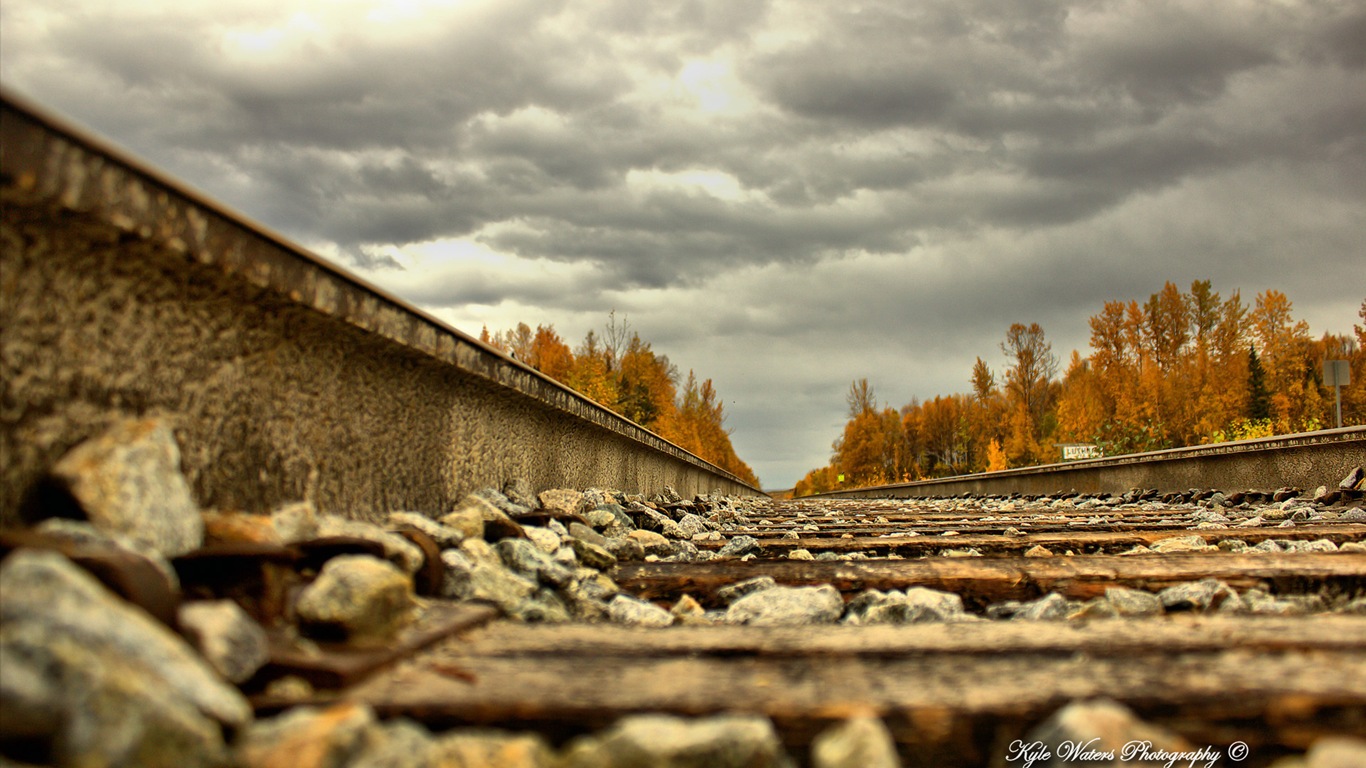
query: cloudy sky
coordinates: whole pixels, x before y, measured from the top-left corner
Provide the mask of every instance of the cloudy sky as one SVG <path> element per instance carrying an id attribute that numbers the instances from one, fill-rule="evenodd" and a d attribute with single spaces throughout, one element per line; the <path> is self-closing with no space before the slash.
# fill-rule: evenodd
<path id="1" fill-rule="evenodd" d="M 0 76 L 6 86 L 96 131 L 185 181 L 470 333 L 545 322 L 575 344 L 613 310 L 679 367 L 716 381 L 737 449 L 770 488 L 790 487 L 806 470 L 825 464 L 843 421 L 849 381 L 867 376 L 886 405 L 966 390 L 974 357 L 1004 367 L 999 344 L 1011 322 L 1040 322 L 1060 357 L 1088 347 L 1087 319 L 1107 300 L 1144 299 L 1168 281 L 1211 279 L 1222 294 L 1283 290 L 1314 333 L 1349 333 L 1366 292 L 1366 6 L 1357 0 L 1095 0 L 906 0 L 899 2 L 772 0 L 507 0 L 443 2 L 360 0 L 6 0 L 0 7 Z"/>

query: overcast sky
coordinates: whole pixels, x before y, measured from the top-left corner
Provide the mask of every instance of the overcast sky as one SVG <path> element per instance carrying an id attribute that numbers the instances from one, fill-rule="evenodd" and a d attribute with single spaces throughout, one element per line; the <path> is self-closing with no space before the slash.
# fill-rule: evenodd
<path id="1" fill-rule="evenodd" d="M 1315 2 L 962 0 L 795 2 L 780 0 L 394 2 L 262 0 L 5 0 L 0 6 L 0 76 L 6 86 L 85 125 L 192 185 L 467 331 L 552 323 L 573 346 L 613 310 L 679 367 L 716 381 L 738 452 L 770 488 L 788 488 L 809 469 L 825 464 L 845 417 L 844 394 L 852 378 L 868 377 L 883 405 L 965 391 L 975 356 L 1003 369 L 1000 342 L 1011 322 L 1040 322 L 1060 359 L 1089 346 L 1087 320 L 1108 300 L 1144 299 L 1165 283 L 1210 279 L 1221 294 L 1283 290 L 1314 333 L 1350 333 L 1366 291 L 1366 5 L 1357 0 Z"/>

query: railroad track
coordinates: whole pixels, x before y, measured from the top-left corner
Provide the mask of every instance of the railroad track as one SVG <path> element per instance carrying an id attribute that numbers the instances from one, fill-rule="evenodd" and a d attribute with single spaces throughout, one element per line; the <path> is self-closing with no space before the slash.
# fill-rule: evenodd
<path id="1" fill-rule="evenodd" d="M 1089 532 L 997 534 L 1004 516 L 1014 526 L 1056 528 L 1060 510 L 1020 508 L 1001 516 L 959 511 L 951 502 L 777 501 L 747 531 L 763 538 L 750 559 L 683 563 L 621 563 L 611 574 L 622 589 L 669 607 L 688 595 L 706 608 L 725 608 L 724 588 L 763 575 L 784 586 L 832 584 L 848 602 L 867 590 L 935 589 L 961 596 L 968 619 L 895 625 L 741 626 L 700 622 L 658 630 L 596 625 L 543 626 L 496 622 L 451 641 L 397 671 L 361 687 L 356 695 L 387 715 L 415 717 L 434 724 L 479 723 L 535 731 L 557 740 L 599 729 L 626 715 L 652 711 L 697 716 L 739 711 L 763 714 L 775 723 L 789 753 L 804 759 L 814 736 L 854 713 L 870 712 L 887 724 L 906 765 L 1008 765 L 1009 747 L 1069 702 L 1100 697 L 1121 702 L 1144 719 L 1224 754 L 1236 742 L 1251 747 L 1245 765 L 1266 765 L 1278 756 L 1303 751 L 1328 734 L 1366 734 L 1366 559 L 1366 527 L 1356 523 L 1192 530 L 1192 508 L 1115 509 L 1146 521 L 1142 532 L 1099 540 Z M 1258 589 L 1288 601 L 1277 616 L 1187 606 L 1135 617 L 1085 617 L 1086 605 L 1116 586 L 1151 593 L 1213 578 L 1245 596 Z M 1012 602 L 1028 604 L 1052 592 L 1074 603 L 1054 620 L 1007 620 Z M 1213 545 L 1209 552 L 1111 554 L 1186 536 L 1197 536 Z M 898 561 L 886 559 L 889 527 L 924 531 Z M 1263 541 L 1316 542 L 1317 551 L 1231 552 Z M 793 550 L 869 559 L 791 560 Z M 819 529 L 794 540 L 777 533 L 812 525 Z M 1050 549 L 1053 557 L 1021 556 L 1034 546 Z M 970 541 L 982 556 L 952 556 Z"/>
<path id="2" fill-rule="evenodd" d="M 1074 701 L 1112 700 L 1189 745 L 1218 751 L 1225 765 L 1267 765 L 1338 735 L 1366 735 L 1366 557 L 1360 481 L 1336 487 L 1366 456 L 1366 428 L 845 493 L 849 497 L 772 501 L 722 471 L 344 273 L 27 104 L 6 96 L 0 132 L 3 261 L 0 350 L 3 379 L 0 551 L 12 553 L 54 549 L 166 627 L 186 632 L 184 606 L 229 597 L 271 631 L 270 664 L 238 683 L 256 711 L 213 714 L 226 728 L 201 764 L 218 764 L 215 750 L 282 712 L 322 706 L 336 722 L 362 711 L 387 722 L 409 717 L 434 733 L 476 725 L 535 735 L 553 752 L 643 713 L 758 716 L 798 766 L 813 763 L 817 739 L 856 715 L 880 723 L 904 765 L 1024 765 L 1013 745 L 1043 741 L 1042 725 Z M 49 518 L 90 517 L 98 504 L 58 470 L 72 449 L 131 419 L 157 434 L 202 533 L 160 560 L 115 542 L 65 539 L 39 523 Z M 447 594 L 450 575 L 488 553 L 511 570 L 520 541 L 542 541 L 558 525 L 550 550 L 591 574 L 574 576 L 670 610 L 660 627 L 631 626 L 606 614 L 536 624 L 510 619 L 554 615 Z M 423 620 L 380 643 L 301 637 L 296 602 L 329 562 L 348 554 L 405 564 L 408 584 L 427 600 Z M 513 479 L 529 489 L 618 487 L 616 500 L 563 513 L 525 493 L 510 519 L 491 517 L 443 544 L 423 529 L 477 492 Z M 67 720 L 18 715 L 3 695 L 10 726 L 0 721 L 0 756 L 63 765 Z M 404 535 L 412 547 L 340 527 L 287 540 L 276 535 L 299 503 Z M 617 548 L 630 527 L 680 528 L 690 514 L 706 531 L 667 536 L 662 557 L 599 555 L 594 536 Z M 826 603 L 821 618 L 735 614 L 745 595 L 787 595 L 803 587 Z M 5 596 L 6 642 L 41 657 L 16 628 L 61 595 L 27 604 Z M 567 581 L 545 569 L 536 594 L 570 595 Z M 62 710 L 98 731 L 104 711 Z M 263 766 L 244 746 L 223 760 Z M 28 558 L 23 567 L 48 575 L 54 561 Z M 428 522 L 392 517 L 394 510 L 418 510 Z M 30 696 L 9 676 L 5 696 Z M 308 685 L 273 685 L 300 676 Z"/>

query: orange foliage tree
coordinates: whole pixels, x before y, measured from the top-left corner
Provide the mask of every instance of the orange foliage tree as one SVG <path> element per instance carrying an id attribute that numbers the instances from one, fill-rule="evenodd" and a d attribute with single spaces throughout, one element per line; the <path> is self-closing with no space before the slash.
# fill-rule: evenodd
<path id="1" fill-rule="evenodd" d="M 658 354 L 630 328 L 625 318 L 619 324 L 613 311 L 602 335 L 591 329 L 578 347 L 572 351 L 551 326 L 539 325 L 534 333 L 526 323 L 519 323 L 515 329 L 493 334 L 485 326 L 479 340 L 504 352 L 723 469 L 758 488 L 759 480 L 751 468 L 736 455 L 728 430 L 724 428 L 725 414 L 711 379 L 699 383 L 691 370 L 682 392 L 678 391 L 679 373 L 666 356 Z"/>
<path id="2" fill-rule="evenodd" d="M 828 466 L 810 471 L 796 487 L 795 495 L 806 495 L 844 486 L 980 471 L 1058 460 L 1057 442 L 1095 443 L 1108 455 L 1315 429 L 1335 424 L 1334 392 L 1323 383 L 1324 360 L 1348 360 L 1352 384 L 1341 391 L 1343 425 L 1366 424 L 1366 300 L 1352 335 L 1326 334 L 1314 341 L 1305 322 L 1294 320 L 1290 299 L 1276 289 L 1261 292 L 1250 309 L 1236 290 L 1225 300 L 1207 280 L 1196 280 L 1185 293 L 1170 281 L 1145 301 L 1109 301 L 1090 319 L 1090 355 L 1072 352 L 1061 381 L 1054 381 L 1057 362 L 1038 324 L 1013 323 L 1000 347 L 1008 362 L 1001 387 L 986 362 L 977 357 L 969 377 L 971 393 L 914 400 L 900 410 L 900 425 L 878 413 L 866 378 L 855 382 L 850 391 L 851 412 Z"/>

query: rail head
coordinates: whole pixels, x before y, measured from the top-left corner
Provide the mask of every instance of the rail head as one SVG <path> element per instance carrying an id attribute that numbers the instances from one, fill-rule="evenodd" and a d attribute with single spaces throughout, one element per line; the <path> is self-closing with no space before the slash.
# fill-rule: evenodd
<path id="1" fill-rule="evenodd" d="M 1218 468 L 1274 465 L 1280 457 L 1314 456 L 1310 465 L 1317 478 L 1292 465 L 1279 477 L 1266 477 L 1265 482 L 1283 485 L 1325 484 L 1340 479 L 1340 474 L 1366 462 L 1366 425 L 1332 429 L 1075 461 L 833 491 L 812 497 L 872 497 L 880 495 L 935 496 L 935 489 L 946 489 L 942 495 L 956 495 L 969 486 L 984 489 L 983 493 L 1039 492 L 1047 493 L 1090 485 L 1092 490 L 1125 490 L 1135 486 L 1160 488 L 1164 490 L 1185 490 L 1194 486 L 1222 488 L 1253 487 L 1244 471 L 1210 475 L 1205 483 L 1190 484 L 1188 472 L 1166 470 L 1183 467 Z M 1123 478 L 1128 484 L 1109 482 L 1104 478 Z M 1046 486 L 1052 480 L 1071 484 Z M 1338 478 L 1323 473 L 1339 472 Z M 1034 489 L 1019 491 L 1020 486 Z"/>
<path id="2" fill-rule="evenodd" d="M 306 310 L 445 365 L 513 395 L 528 398 L 557 413 L 567 414 L 631 444 L 692 467 L 731 492 L 763 494 L 732 474 L 593 401 L 557 381 L 454 328 L 426 312 L 306 250 L 295 243 L 6 89 L 0 91 L 0 200 L 14 216 L 49 217 L 60 228 L 59 219 L 108 232 L 105 239 L 149 244 L 180 259 L 183 263 L 276 296 L 280 302 Z"/>

